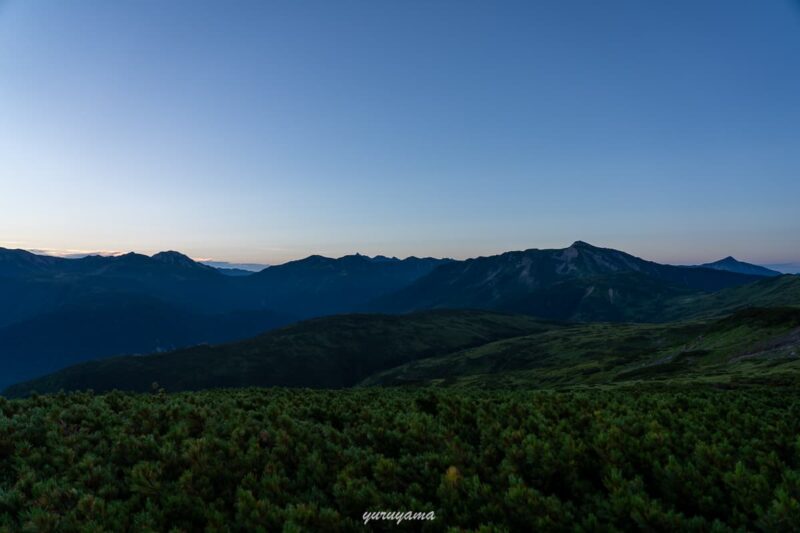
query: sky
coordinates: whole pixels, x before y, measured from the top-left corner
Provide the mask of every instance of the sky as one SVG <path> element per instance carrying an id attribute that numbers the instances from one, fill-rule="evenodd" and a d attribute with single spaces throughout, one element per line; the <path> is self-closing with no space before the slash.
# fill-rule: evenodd
<path id="1" fill-rule="evenodd" d="M 471 257 L 527 248 L 559 248 L 581 240 L 667 263 L 698 263 L 728 256 L 759 263 L 800 263 L 800 5 L 797 1 L 679 0 L 665 2 L 569 0 L 531 1 L 416 0 L 207 2 L 198 1 L 0 0 L 0 246 L 65 253 L 178 250 L 198 259 L 273 264 L 313 254 Z"/>

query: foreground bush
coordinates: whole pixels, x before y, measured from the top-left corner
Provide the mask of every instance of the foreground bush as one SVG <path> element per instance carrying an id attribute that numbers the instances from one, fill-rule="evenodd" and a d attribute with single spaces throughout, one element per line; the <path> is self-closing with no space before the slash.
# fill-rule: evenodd
<path id="1" fill-rule="evenodd" d="M 371 521 L 367 527 L 380 530 L 590 530 L 629 529 L 720 531 L 735 529 L 787 531 L 800 525 L 800 392 L 781 390 L 680 391 L 494 392 L 372 389 L 343 391 L 239 390 L 178 394 L 76 394 L 35 397 L 24 401 L 0 401 L 0 530 L 57 531 L 161 531 L 266 531 L 285 530 L 344 531 L 366 529 L 361 516 L 370 511 L 435 511 L 435 521 L 403 522 Z"/>

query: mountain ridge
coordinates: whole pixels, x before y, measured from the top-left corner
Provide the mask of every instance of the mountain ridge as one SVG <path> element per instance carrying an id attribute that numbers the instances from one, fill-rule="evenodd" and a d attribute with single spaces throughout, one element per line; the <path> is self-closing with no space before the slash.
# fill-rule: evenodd
<path id="1" fill-rule="evenodd" d="M 577 306 L 582 300 L 578 294 L 592 295 L 594 290 L 584 282 L 589 278 L 621 279 L 632 274 L 644 276 L 659 283 L 674 293 L 684 290 L 709 292 L 757 281 L 760 277 L 702 268 L 695 269 L 656 263 L 614 249 L 595 247 L 583 241 L 577 241 L 566 249 L 529 249 L 445 264 L 401 290 L 372 302 L 373 310 L 404 312 L 426 309 L 467 307 L 512 311 L 519 311 L 528 307 L 525 302 L 534 304 L 548 297 L 553 286 L 559 284 L 569 291 L 576 293 Z M 607 296 L 604 301 L 615 307 L 615 293 L 620 295 L 630 291 L 624 285 L 604 286 Z M 539 317 L 566 319 L 581 312 L 577 307 L 571 312 Z"/>

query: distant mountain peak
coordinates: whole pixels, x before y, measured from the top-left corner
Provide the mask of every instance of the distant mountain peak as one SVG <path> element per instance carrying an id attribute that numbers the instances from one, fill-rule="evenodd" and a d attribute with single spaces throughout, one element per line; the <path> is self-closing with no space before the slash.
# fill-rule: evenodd
<path id="1" fill-rule="evenodd" d="M 710 263 L 699 265 L 699 267 L 745 274 L 768 277 L 772 277 L 780 275 L 782 273 L 761 266 L 739 261 L 732 256 L 728 256 L 720 260 Z"/>
<path id="2" fill-rule="evenodd" d="M 163 251 L 156 254 L 151 257 L 152 260 L 160 263 L 178 266 L 214 270 L 214 268 L 195 261 L 186 255 L 176 251 L 171 250 L 167 251 Z"/>
<path id="3" fill-rule="evenodd" d="M 164 251 L 154 254 L 151 258 L 154 260 L 159 261 L 170 262 L 175 261 L 190 262 L 194 262 L 191 258 L 177 251 L 170 250 L 168 251 Z"/>
<path id="4" fill-rule="evenodd" d="M 325 256 L 317 254 L 313 254 L 305 258 L 292 261 L 285 264 L 303 264 L 307 263 L 309 264 L 322 263 L 326 263 L 334 260 Z"/>
<path id="5" fill-rule="evenodd" d="M 177 258 L 191 259 L 183 253 L 177 251 L 171 250 L 162 251 L 153 255 L 152 258 L 163 257 L 179 257 Z"/>

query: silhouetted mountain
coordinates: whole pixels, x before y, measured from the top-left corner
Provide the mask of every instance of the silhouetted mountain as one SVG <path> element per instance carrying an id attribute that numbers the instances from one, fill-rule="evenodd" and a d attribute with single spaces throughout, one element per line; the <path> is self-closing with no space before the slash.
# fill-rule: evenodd
<path id="1" fill-rule="evenodd" d="M 656 312 L 658 307 L 665 299 L 693 291 L 709 292 L 757 281 L 760 277 L 702 268 L 675 267 L 644 260 L 616 250 L 595 247 L 580 241 L 565 249 L 543 250 L 533 249 L 445 264 L 400 291 L 380 298 L 373 302 L 373 309 L 400 312 L 437 308 L 476 308 L 528 312 L 544 318 L 606 320 L 649 320 Z"/>
<path id="2" fill-rule="evenodd" d="M 410 258 L 402 260 L 380 256 L 371 258 L 357 254 L 335 259 L 316 256 L 275 266 L 248 276 L 230 276 L 177 252 L 162 252 L 151 257 L 133 253 L 113 257 L 91 256 L 80 259 L 64 259 L 40 256 L 17 250 L 1 250 L 0 298 L 6 303 L 0 310 L 0 327 L 107 293 L 129 293 L 154 298 L 196 313 L 222 313 L 243 310 L 270 310 L 303 318 L 363 310 L 399 312 L 439 307 L 495 309 L 529 313 L 550 318 L 578 320 L 649 320 L 664 299 L 693 291 L 709 292 L 754 281 L 757 277 L 703 268 L 690 268 L 661 265 L 614 250 L 598 248 L 579 241 L 564 250 L 528 250 L 462 261 Z"/>
<path id="3" fill-rule="evenodd" d="M 152 260 L 158 263 L 177 266 L 184 268 L 201 270 L 206 271 L 218 271 L 212 267 L 195 261 L 185 255 L 175 251 L 166 251 L 164 252 L 159 252 L 151 257 Z"/>
<path id="4" fill-rule="evenodd" d="M 230 276 L 175 251 L 161 252 L 151 257 L 134 253 L 111 257 L 101 256 L 67 259 L 42 256 L 19 250 L 0 250 L 0 360 L 6 363 L 2 380 L 15 380 L 49 371 L 86 359 L 126 353 L 147 353 L 162 348 L 176 348 L 203 342 L 219 342 L 247 337 L 293 320 L 332 313 L 354 311 L 376 296 L 401 288 L 443 262 L 435 259 L 372 259 L 357 255 L 331 259 L 316 256 L 245 276 Z"/>
<path id="5" fill-rule="evenodd" d="M 768 277 L 781 275 L 782 273 L 765 267 L 744 262 L 739 261 L 729 255 L 728 257 L 715 262 L 699 265 L 699 267 L 732 272 L 743 274 Z"/>
<path id="6" fill-rule="evenodd" d="M 212 279 L 221 275 L 216 269 L 197 262 L 182 254 L 170 251 L 157 253 L 151 257 L 133 252 L 122 255 L 109 257 L 101 256 L 91 256 L 75 260 L 75 267 L 72 272 L 83 275 L 92 276 L 111 276 L 119 278 L 126 278 L 142 281 L 157 278 L 161 280 L 206 279 Z"/>
<path id="7" fill-rule="evenodd" d="M 12 250 L 0 248 L 0 277 L 36 279 L 58 276 L 69 282 L 81 276 L 108 276 L 134 278 L 158 277 L 180 277 L 204 275 L 209 276 L 219 275 L 216 269 L 195 261 L 180 253 L 171 251 L 158 253 L 151 257 L 133 252 L 117 256 L 105 256 L 93 255 L 72 259 L 39 255 L 22 250 Z"/>
<path id="8" fill-rule="evenodd" d="M 362 308 L 370 301 L 379 296 L 399 290 L 451 260 L 411 257 L 403 260 L 383 257 L 371 258 L 358 254 L 335 259 L 316 255 L 300 260 L 268 268 L 247 278 L 250 287 L 263 297 L 262 304 L 265 308 L 279 309 L 301 316 L 316 316 L 354 311 Z"/>
<path id="9" fill-rule="evenodd" d="M 34 254 L 24 250 L 12 249 L 8 249 L 0 247 L 0 277 L 26 277 L 40 275 L 54 274 L 60 272 L 67 264 L 70 260 L 54 257 Z"/>

